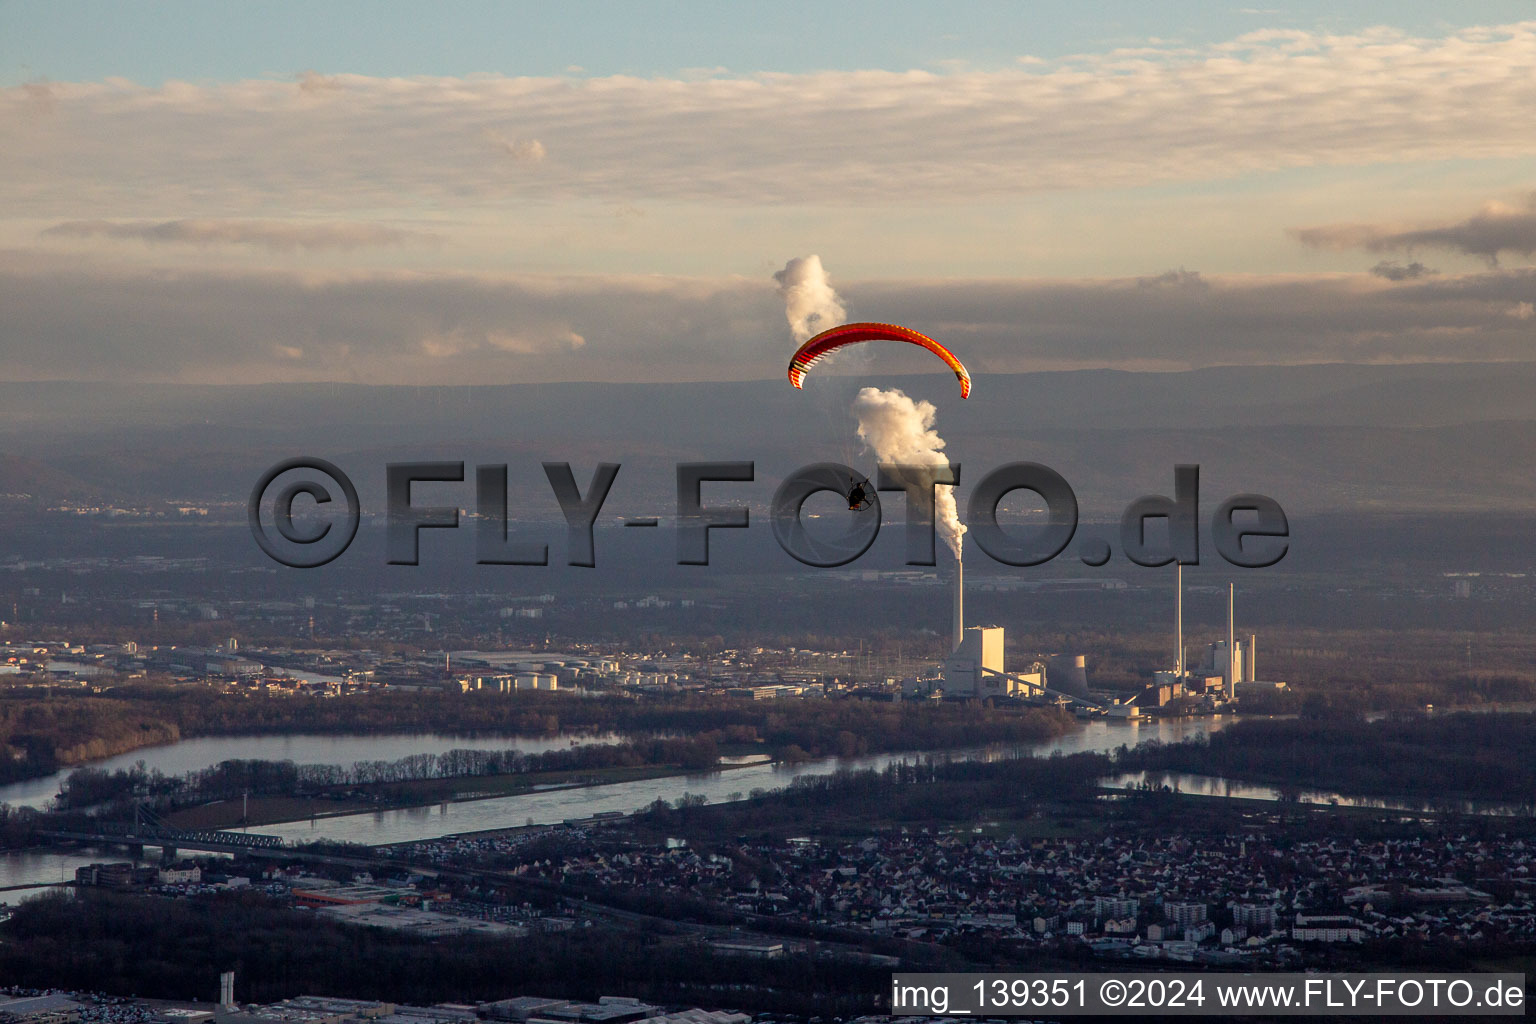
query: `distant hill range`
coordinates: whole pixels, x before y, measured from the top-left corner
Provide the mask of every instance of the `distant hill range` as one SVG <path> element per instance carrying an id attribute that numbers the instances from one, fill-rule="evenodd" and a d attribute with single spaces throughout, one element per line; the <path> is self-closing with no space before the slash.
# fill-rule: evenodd
<path id="1" fill-rule="evenodd" d="M 1536 509 L 1536 363 L 1222 367 L 1175 373 L 1083 371 L 978 376 L 971 400 L 959 400 L 951 376 L 856 378 L 823 377 L 799 393 L 781 380 L 727 383 L 494 385 L 463 387 L 312 384 L 198 386 L 100 383 L 2 383 L 0 391 L 0 492 L 46 502 L 63 499 L 241 501 L 260 472 L 277 458 L 304 453 L 331 459 L 352 474 L 366 494 L 381 494 L 382 464 L 392 460 L 444 459 L 511 463 L 514 486 L 536 486 L 530 505 L 548 504 L 539 461 L 571 460 L 583 485 L 597 460 L 625 464 L 607 510 L 665 512 L 673 500 L 672 463 L 705 459 L 753 459 L 760 467 L 756 498 L 765 503 L 776 478 L 797 465 L 828 459 L 870 467 L 855 438 L 848 404 L 860 385 L 895 386 L 938 405 L 938 427 L 968 486 L 1002 462 L 1028 460 L 1049 464 L 1073 483 L 1088 517 L 1109 517 L 1138 494 L 1171 491 L 1174 463 L 1201 463 L 1203 502 L 1209 510 L 1232 491 L 1266 492 L 1294 511 Z"/>
<path id="2" fill-rule="evenodd" d="M 68 500 L 86 502 L 98 501 L 104 497 L 102 489 L 71 474 L 39 460 L 14 455 L 0 454 L 0 501 L 17 502 Z"/>

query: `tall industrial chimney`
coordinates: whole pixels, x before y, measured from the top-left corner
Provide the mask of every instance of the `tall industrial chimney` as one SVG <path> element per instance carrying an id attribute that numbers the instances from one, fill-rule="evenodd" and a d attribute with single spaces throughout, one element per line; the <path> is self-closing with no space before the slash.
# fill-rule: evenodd
<path id="1" fill-rule="evenodd" d="M 1256 671 L 1256 635 L 1251 635 L 1248 639 L 1248 647 L 1246 653 L 1246 666 L 1245 679 L 1251 682 L 1257 680 Z"/>
<path id="2" fill-rule="evenodd" d="M 1231 700 L 1235 695 L 1235 683 L 1237 679 L 1237 669 L 1238 665 L 1235 645 L 1234 622 L 1234 584 L 1229 582 L 1229 596 L 1227 614 L 1227 648 L 1226 697 Z"/>
<path id="3" fill-rule="evenodd" d="M 952 650 L 957 650 L 960 646 L 964 637 L 963 578 L 963 560 L 961 553 L 963 542 L 963 538 L 957 540 L 956 553 L 955 583 L 953 613 L 953 628 L 954 632 Z"/>
<path id="4" fill-rule="evenodd" d="M 1175 666 L 1175 675 L 1178 680 L 1182 680 L 1185 674 L 1185 654 L 1183 641 L 1182 620 L 1182 563 L 1176 562 L 1176 640 L 1177 648 Z"/>

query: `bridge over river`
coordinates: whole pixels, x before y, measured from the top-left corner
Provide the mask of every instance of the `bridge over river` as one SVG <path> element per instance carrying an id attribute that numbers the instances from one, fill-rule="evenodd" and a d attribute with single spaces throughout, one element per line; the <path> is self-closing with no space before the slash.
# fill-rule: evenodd
<path id="1" fill-rule="evenodd" d="M 56 839 L 77 841 L 94 845 L 112 845 L 128 847 L 136 857 L 140 857 L 145 846 L 160 847 L 166 859 L 173 858 L 182 849 L 232 853 L 281 848 L 284 844 L 280 836 L 255 833 L 214 830 L 191 830 L 172 827 L 146 808 L 140 806 L 135 808 L 135 820 L 131 822 L 93 822 L 90 827 L 77 830 L 66 829 L 42 831 L 41 835 Z"/>

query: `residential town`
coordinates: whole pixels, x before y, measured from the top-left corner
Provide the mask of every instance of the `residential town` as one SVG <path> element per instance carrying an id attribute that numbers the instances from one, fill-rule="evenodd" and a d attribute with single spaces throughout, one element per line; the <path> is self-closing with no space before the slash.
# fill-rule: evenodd
<path id="1" fill-rule="evenodd" d="M 1536 940 L 1536 849 L 1522 839 L 1368 840 L 1356 838 L 1278 843 L 1259 830 L 1196 843 L 1178 837 L 1027 841 L 924 830 L 877 834 L 854 842 L 795 837 L 780 843 L 728 845 L 718 852 L 694 851 L 680 839 L 649 847 L 611 833 L 587 844 L 591 850 L 552 861 L 517 862 L 530 837 L 453 838 L 409 845 L 394 852 L 401 858 L 447 865 L 518 863 L 516 873 L 586 887 L 655 890 L 707 900 L 757 918 L 833 924 L 878 936 L 941 942 L 971 932 L 1040 949 L 1085 948 L 1097 957 L 1193 960 L 1214 965 L 1274 966 L 1315 961 L 1326 944 L 1396 940 L 1465 943 Z"/>

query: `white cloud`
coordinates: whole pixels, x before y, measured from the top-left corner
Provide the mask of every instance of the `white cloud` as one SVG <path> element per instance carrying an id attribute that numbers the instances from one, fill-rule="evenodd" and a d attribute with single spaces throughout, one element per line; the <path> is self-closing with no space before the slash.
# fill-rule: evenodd
<path id="1" fill-rule="evenodd" d="M 501 352 L 523 355 L 530 355 L 553 352 L 574 351 L 585 346 L 585 338 L 573 331 L 559 327 L 534 333 L 516 333 L 498 330 L 488 331 L 485 336 L 486 345 L 491 349 Z"/>
<path id="2" fill-rule="evenodd" d="M 847 310 L 830 282 L 819 255 L 813 254 L 807 256 L 791 258 L 783 269 L 774 273 L 780 297 L 784 300 L 786 316 L 796 343 L 803 343 L 813 336 L 845 322 Z"/>
<path id="3" fill-rule="evenodd" d="M 548 156 L 546 148 L 539 139 L 508 139 L 492 133 L 492 136 L 500 147 L 518 163 L 540 163 Z"/>
<path id="4" fill-rule="evenodd" d="M 53 113 L 55 106 L 55 99 L 52 87 L 45 78 L 24 83 L 19 88 L 20 94 L 24 101 L 24 108 L 37 115 L 44 115 Z"/>
<path id="5" fill-rule="evenodd" d="M 1536 155 L 1536 133 L 1522 130 L 1514 113 L 1536 109 L 1536 21 L 1427 39 L 1381 29 L 1345 36 L 1289 31 L 1260 32 L 1198 51 L 1167 45 L 975 73 L 861 71 L 678 79 L 602 78 L 374 78 L 348 74 L 214 84 L 48 83 L 49 116 L 38 116 L 37 88 L 0 89 L 0 203 L 41 216 L 78 217 L 83 207 L 104 215 L 153 204 L 174 209 L 196 202 L 243 210 L 284 202 L 309 210 L 392 207 L 426 200 L 594 198 L 745 202 L 937 202 L 1044 190 L 1218 179 L 1291 168 L 1450 159 L 1515 158 Z M 518 176 L 482 144 L 485 132 L 498 133 L 527 162 L 546 150 L 559 155 L 560 175 Z"/>
<path id="6" fill-rule="evenodd" d="M 42 233 L 45 237 L 132 240 L 150 243 L 173 243 L 203 245 L 252 245 L 276 251 L 336 249 L 349 250 L 361 247 L 440 241 L 439 236 L 429 233 L 397 229 L 375 224 L 335 222 L 311 223 L 276 221 L 240 221 L 197 219 L 186 219 L 162 222 L 67 221 L 45 229 Z"/>
<path id="7" fill-rule="evenodd" d="M 299 74 L 297 82 L 299 88 L 302 92 L 315 93 L 338 90 L 343 87 L 338 77 L 323 75 L 313 70 L 307 70 Z"/>

